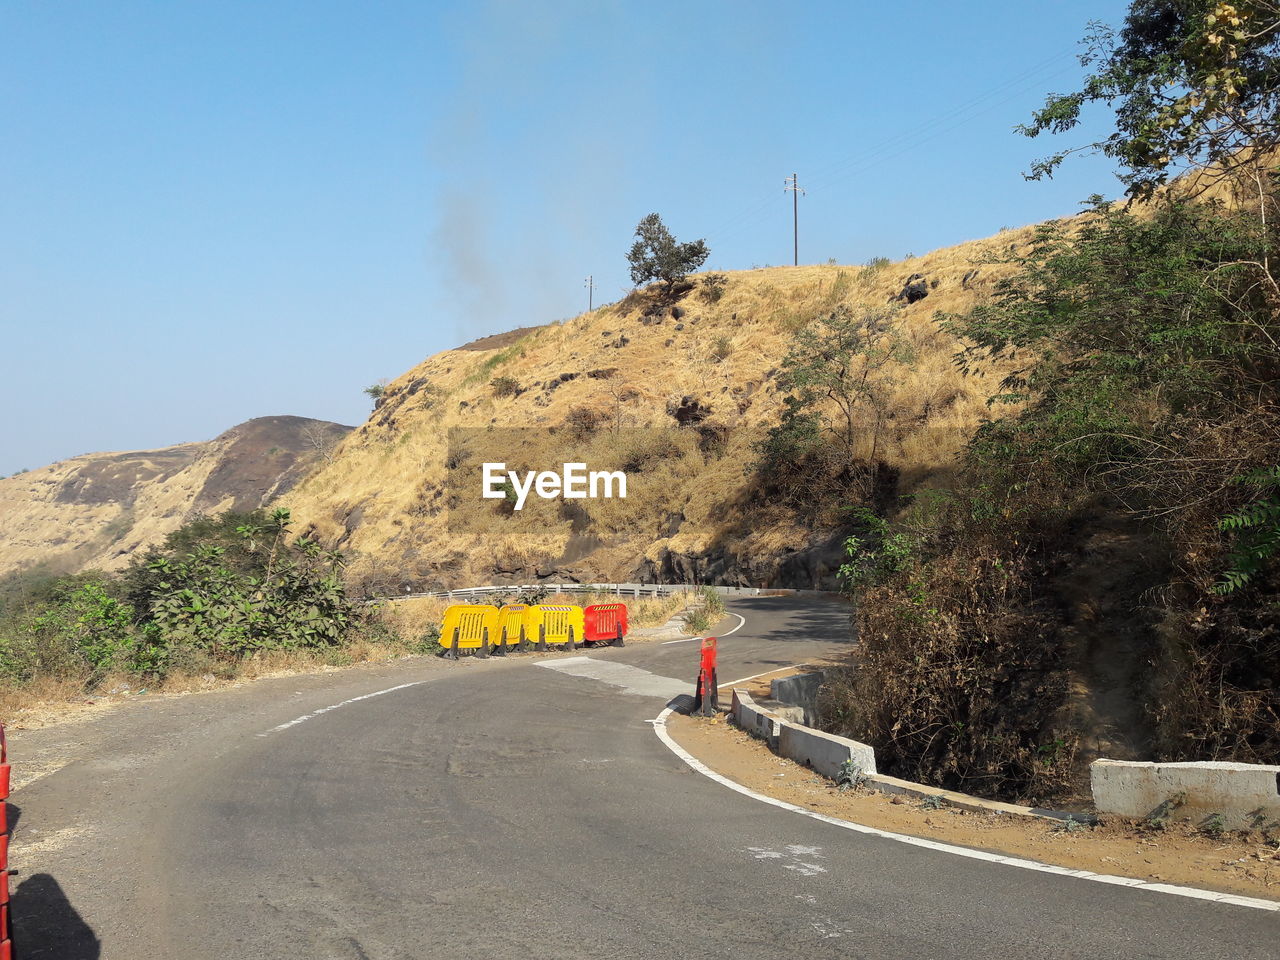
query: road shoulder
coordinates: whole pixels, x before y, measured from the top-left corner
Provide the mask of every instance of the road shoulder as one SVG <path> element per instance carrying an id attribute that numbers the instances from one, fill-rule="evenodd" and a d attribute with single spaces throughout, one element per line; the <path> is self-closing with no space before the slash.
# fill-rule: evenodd
<path id="1" fill-rule="evenodd" d="M 1154 884 L 1173 884 L 1280 902 L 1280 848 L 1260 837 L 1222 836 L 1213 839 L 1197 833 L 1190 824 L 1175 823 L 1160 831 L 1110 817 L 1102 826 L 1068 831 L 1048 823 L 1001 815 L 984 815 L 948 807 L 930 808 L 915 800 L 863 790 L 840 791 L 830 780 L 773 753 L 760 741 L 734 726 L 723 714 L 709 720 L 673 714 L 667 720 L 668 733 L 677 744 L 712 771 L 752 791 L 822 815 L 894 833 L 1091 872 L 1131 878 Z"/>

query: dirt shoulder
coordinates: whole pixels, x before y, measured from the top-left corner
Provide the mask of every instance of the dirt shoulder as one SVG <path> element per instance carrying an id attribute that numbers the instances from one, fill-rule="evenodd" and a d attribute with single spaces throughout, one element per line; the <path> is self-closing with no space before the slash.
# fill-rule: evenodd
<path id="1" fill-rule="evenodd" d="M 951 808 L 929 809 L 916 800 L 864 790 L 839 791 L 831 781 L 771 752 L 765 744 L 736 727 L 724 714 L 710 720 L 672 714 L 667 724 L 672 737 L 687 751 L 716 772 L 759 793 L 830 816 L 892 832 L 1089 871 L 1276 900 L 1280 900 L 1280 837 L 1228 834 L 1213 838 L 1197 832 L 1190 822 L 1173 822 L 1163 830 L 1109 816 L 1098 827 L 1066 831 L 1051 823 L 994 814 L 979 814 Z"/>

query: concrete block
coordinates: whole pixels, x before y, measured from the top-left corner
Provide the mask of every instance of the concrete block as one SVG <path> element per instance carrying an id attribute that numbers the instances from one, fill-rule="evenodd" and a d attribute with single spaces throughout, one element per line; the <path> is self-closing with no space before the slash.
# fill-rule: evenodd
<path id="1" fill-rule="evenodd" d="M 800 707 L 803 711 L 803 723 L 812 726 L 819 722 L 817 707 L 818 691 L 825 674 L 822 670 L 783 678 L 772 679 L 770 685 L 770 698 L 792 706 Z"/>
<path id="2" fill-rule="evenodd" d="M 798 762 L 831 779 L 836 779 L 839 775 L 841 765 L 851 758 L 865 774 L 876 774 L 874 750 L 870 745 L 785 721 L 780 723 L 777 751 L 782 755 Z"/>
<path id="3" fill-rule="evenodd" d="M 1280 766 L 1216 762 L 1157 763 L 1106 760 L 1091 763 L 1091 787 L 1097 812 L 1140 818 L 1149 816 L 1168 801 L 1178 798 L 1182 801 L 1169 812 L 1171 816 L 1199 821 L 1213 814 L 1221 814 L 1228 829 L 1256 827 L 1280 822 Z"/>
<path id="4" fill-rule="evenodd" d="M 774 750 L 777 745 L 780 720 L 756 704 L 746 691 L 741 689 L 734 689 L 732 693 L 732 714 L 737 725 L 742 729 L 764 740 Z"/>

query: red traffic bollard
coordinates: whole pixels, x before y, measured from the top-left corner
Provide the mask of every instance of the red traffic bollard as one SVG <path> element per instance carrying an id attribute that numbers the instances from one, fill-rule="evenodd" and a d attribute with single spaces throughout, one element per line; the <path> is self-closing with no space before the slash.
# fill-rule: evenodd
<path id="1" fill-rule="evenodd" d="M 718 694 L 716 678 L 716 669 L 717 643 L 716 638 L 709 637 L 702 639 L 700 667 L 696 687 L 694 711 L 703 716 L 713 716 L 718 706 Z"/>

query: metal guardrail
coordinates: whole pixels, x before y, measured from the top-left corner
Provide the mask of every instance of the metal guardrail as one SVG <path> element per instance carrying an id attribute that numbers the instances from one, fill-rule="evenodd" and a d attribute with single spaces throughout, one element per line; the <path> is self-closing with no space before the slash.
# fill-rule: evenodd
<path id="1" fill-rule="evenodd" d="M 739 587 L 715 585 L 621 583 L 538 583 L 540 584 L 491 585 L 432 592 L 407 592 L 403 594 L 372 598 L 367 602 L 390 601 L 418 598 L 461 599 L 494 595 L 515 595 L 544 589 L 550 593 L 606 593 L 621 597 L 664 597 L 680 591 L 711 589 L 725 597 L 744 597 L 776 595 L 826 595 L 829 591 L 803 589 Z"/>
<path id="2" fill-rule="evenodd" d="M 656 597 L 665 597 L 682 590 L 695 589 L 689 585 L 645 584 L 636 583 L 590 584 L 568 583 L 541 583 L 537 584 L 493 585 L 432 592 L 408 592 L 404 594 L 375 598 L 369 602 L 381 600 L 392 601 L 417 598 L 460 599 L 494 595 L 515 595 L 544 590 L 550 593 L 608 593 L 618 596 L 630 596 L 636 598 L 643 596 Z"/>

